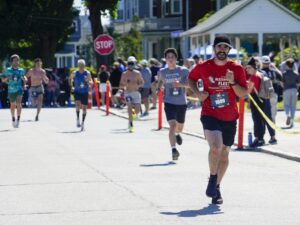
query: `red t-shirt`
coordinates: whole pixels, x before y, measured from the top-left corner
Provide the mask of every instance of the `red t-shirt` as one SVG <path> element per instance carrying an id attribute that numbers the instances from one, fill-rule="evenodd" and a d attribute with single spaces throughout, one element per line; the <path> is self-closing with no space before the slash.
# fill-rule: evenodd
<path id="1" fill-rule="evenodd" d="M 241 86 L 247 88 L 246 75 L 244 70 L 242 66 L 230 60 L 225 65 L 221 66 L 215 64 L 213 59 L 209 59 L 201 64 L 199 64 L 191 71 L 189 75 L 189 79 L 197 82 L 197 80 L 202 79 L 204 87 L 204 90 L 208 92 L 209 94 L 208 98 L 203 102 L 201 115 L 210 116 L 222 121 L 232 121 L 236 120 L 239 116 L 236 103 L 236 95 L 233 89 L 229 84 L 229 81 L 225 77 L 228 68 L 233 72 L 235 81 Z M 227 104 L 221 104 L 217 108 L 215 102 L 219 102 L 227 102 Z M 216 95 L 219 100 L 216 101 Z"/>
<path id="2" fill-rule="evenodd" d="M 250 82 L 254 83 L 254 86 L 257 91 L 258 92 L 260 88 L 261 80 L 262 78 L 259 76 L 255 75 L 251 75 L 249 79 Z M 254 89 L 254 87 L 251 92 L 251 94 L 252 94 L 256 93 Z"/>

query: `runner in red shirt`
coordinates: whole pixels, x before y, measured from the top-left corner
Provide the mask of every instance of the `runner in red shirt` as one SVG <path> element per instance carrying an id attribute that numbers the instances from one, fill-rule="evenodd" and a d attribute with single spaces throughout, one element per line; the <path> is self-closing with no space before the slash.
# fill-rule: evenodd
<path id="1" fill-rule="evenodd" d="M 217 36 L 214 41 L 213 45 L 214 49 L 215 57 L 197 65 L 191 72 L 189 76 L 189 86 L 202 102 L 201 121 L 204 129 L 204 133 L 210 149 L 209 154 L 210 177 L 205 195 L 212 198 L 212 204 L 222 204 L 223 202 L 220 191 L 220 183 L 225 173 L 229 163 L 228 157 L 231 146 L 234 142 L 234 138 L 236 133 L 236 121 L 238 118 L 238 112 L 236 104 L 236 97 L 243 97 L 247 95 L 247 88 L 246 77 L 243 67 L 228 59 L 228 54 L 231 48 L 230 41 L 227 36 Z"/>

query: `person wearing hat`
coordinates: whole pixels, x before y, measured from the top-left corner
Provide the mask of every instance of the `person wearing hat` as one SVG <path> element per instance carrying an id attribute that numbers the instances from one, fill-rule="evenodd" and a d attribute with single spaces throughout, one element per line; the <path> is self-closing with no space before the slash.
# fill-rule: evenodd
<path id="1" fill-rule="evenodd" d="M 206 191 L 206 195 L 211 198 L 213 204 L 222 204 L 223 200 L 220 189 L 220 184 L 229 164 L 228 156 L 235 137 L 237 120 L 239 116 L 236 101 L 237 97 L 243 98 L 248 94 L 246 78 L 245 72 L 241 65 L 234 62 L 228 58 L 229 51 L 232 47 L 227 36 L 222 35 L 215 37 L 213 45 L 214 53 L 214 57 L 203 62 L 197 65 L 190 73 L 188 81 L 190 87 L 202 103 L 201 120 L 203 126 L 204 132 L 209 148 L 209 162 L 210 176 Z"/>
<path id="2" fill-rule="evenodd" d="M 140 89 L 142 100 L 142 102 L 145 106 L 145 110 L 142 116 L 148 116 L 149 114 L 149 107 L 150 103 L 149 98 L 151 90 L 151 79 L 152 77 L 151 70 L 149 69 L 147 60 L 143 59 L 140 63 L 141 67 L 140 72 L 143 78 L 144 82 L 144 86 Z"/>
<path id="3" fill-rule="evenodd" d="M 262 71 L 264 71 L 266 76 L 271 80 L 273 85 L 274 91 L 271 95 L 270 97 L 271 109 L 272 120 L 275 124 L 276 120 L 277 108 L 278 99 L 278 95 L 281 90 L 281 86 L 280 85 L 282 81 L 282 74 L 280 70 L 272 63 L 269 56 L 262 56 L 261 60 L 262 64 Z"/>
<path id="4" fill-rule="evenodd" d="M 264 74 L 258 71 L 257 63 L 254 57 L 251 57 L 246 66 L 245 65 L 246 72 L 249 76 L 249 81 L 248 90 L 250 94 L 258 106 L 266 115 L 272 121 L 271 113 L 271 109 L 270 100 L 266 98 L 259 97 L 259 92 L 261 85 L 263 81 Z M 254 136 L 255 138 L 253 142 L 249 147 L 257 147 L 261 146 L 265 144 L 264 138 L 265 132 L 265 127 L 267 126 L 269 133 L 271 137 L 268 144 L 277 144 L 277 140 L 275 136 L 275 131 L 265 120 L 254 104 L 250 101 L 249 104 L 251 111 L 254 127 Z"/>
<path id="5" fill-rule="evenodd" d="M 127 71 L 124 72 L 121 77 L 120 86 L 120 92 L 125 91 L 125 97 L 128 108 L 129 126 L 129 131 L 130 133 L 134 132 L 133 119 L 133 114 L 132 110 L 134 109 L 135 110 L 135 114 L 138 115 L 140 111 L 141 103 L 141 95 L 139 91 L 140 88 L 144 86 L 144 81 L 141 74 L 138 70 L 135 69 L 137 60 L 134 56 L 130 56 L 128 59 L 127 66 Z"/>
<path id="6" fill-rule="evenodd" d="M 106 89 L 106 85 L 107 81 L 109 81 L 110 74 L 109 73 L 107 70 L 107 67 L 105 65 L 101 65 L 99 69 L 99 71 L 97 75 L 98 81 L 100 82 L 99 86 L 99 90 L 101 97 L 101 105 L 104 105 L 105 103 Z"/>

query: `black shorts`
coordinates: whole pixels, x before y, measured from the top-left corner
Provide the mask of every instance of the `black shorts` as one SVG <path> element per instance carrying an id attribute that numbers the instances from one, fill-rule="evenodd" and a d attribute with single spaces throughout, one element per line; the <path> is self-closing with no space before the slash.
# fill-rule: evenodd
<path id="1" fill-rule="evenodd" d="M 148 98 L 150 95 L 150 90 L 152 89 L 148 88 L 142 88 L 140 89 L 141 97 L 144 98 Z"/>
<path id="2" fill-rule="evenodd" d="M 185 122 L 185 118 L 187 107 L 187 105 L 177 105 L 168 103 L 164 103 L 164 110 L 166 115 L 167 121 L 174 120 L 175 120 L 179 123 L 183 123 Z"/>
<path id="3" fill-rule="evenodd" d="M 82 105 L 88 105 L 88 93 L 76 93 L 75 91 L 74 95 L 75 101 L 80 101 Z"/>
<path id="4" fill-rule="evenodd" d="M 217 119 L 213 117 L 207 116 L 201 116 L 201 120 L 203 127 L 204 130 L 216 131 L 217 130 L 222 132 L 222 134 L 223 144 L 226 146 L 231 146 L 233 145 L 236 132 L 236 128 L 237 122 L 235 121 L 222 121 Z"/>

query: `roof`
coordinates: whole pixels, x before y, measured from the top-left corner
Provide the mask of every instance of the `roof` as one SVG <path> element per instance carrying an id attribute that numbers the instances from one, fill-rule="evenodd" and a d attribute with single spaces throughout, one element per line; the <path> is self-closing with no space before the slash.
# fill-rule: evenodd
<path id="1" fill-rule="evenodd" d="M 200 24 L 196 25 L 196 26 L 182 33 L 181 36 L 188 36 L 196 34 L 205 33 L 220 25 L 234 15 L 234 14 L 238 12 L 251 3 L 255 1 L 262 1 L 260 0 L 239 0 L 241 1 L 236 1 L 229 4 L 224 7 L 215 13 L 206 20 Z M 295 18 L 300 21 L 300 17 L 276 1 L 274 0 L 266 0 L 274 4 L 282 10 L 289 14 L 291 16 Z"/>

